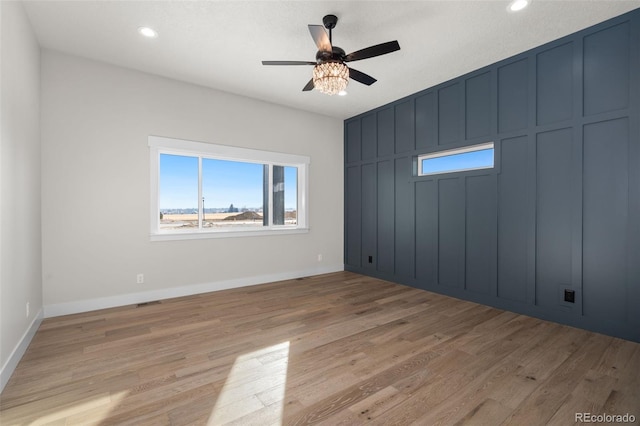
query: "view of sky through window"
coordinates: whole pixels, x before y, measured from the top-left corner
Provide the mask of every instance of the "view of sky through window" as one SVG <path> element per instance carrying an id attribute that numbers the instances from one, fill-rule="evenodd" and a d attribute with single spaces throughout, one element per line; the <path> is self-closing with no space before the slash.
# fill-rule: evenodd
<path id="1" fill-rule="evenodd" d="M 160 184 L 159 199 L 160 209 L 192 209 L 197 212 L 198 204 L 198 158 L 194 157 L 160 154 Z"/>
<path id="2" fill-rule="evenodd" d="M 422 159 L 422 174 L 430 174 L 464 170 L 470 170 L 480 168 L 494 167 L 494 149 L 490 148 L 468 152 Z"/>
<path id="3" fill-rule="evenodd" d="M 260 209 L 263 205 L 263 164 L 240 162 L 202 158 L 202 177 L 203 189 L 202 193 L 205 200 L 205 208 L 223 208 L 228 207 L 232 204 L 237 208 Z"/>
<path id="4" fill-rule="evenodd" d="M 263 164 L 203 158 L 202 164 L 203 194 L 206 209 L 228 209 L 232 203 L 234 208 L 256 210 L 263 208 Z M 179 209 L 191 209 L 195 212 L 198 208 L 198 157 L 160 154 L 159 198 L 160 210 Z M 284 167 L 285 177 L 285 209 L 294 211 L 297 207 L 297 167 Z"/>

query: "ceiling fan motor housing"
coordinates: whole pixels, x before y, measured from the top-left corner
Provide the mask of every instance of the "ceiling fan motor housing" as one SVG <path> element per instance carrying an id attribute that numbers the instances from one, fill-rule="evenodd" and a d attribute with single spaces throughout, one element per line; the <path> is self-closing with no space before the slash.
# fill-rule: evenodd
<path id="1" fill-rule="evenodd" d="M 345 51 L 341 48 L 336 46 L 332 46 L 332 52 L 325 51 L 319 50 L 316 54 L 316 59 L 317 63 L 336 62 L 343 62 L 346 55 Z"/>

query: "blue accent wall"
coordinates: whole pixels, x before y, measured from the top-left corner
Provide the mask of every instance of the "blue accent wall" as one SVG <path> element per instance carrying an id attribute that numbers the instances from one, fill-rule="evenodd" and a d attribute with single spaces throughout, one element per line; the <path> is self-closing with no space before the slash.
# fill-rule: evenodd
<path id="1" fill-rule="evenodd" d="M 360 115 L 345 121 L 345 266 L 346 270 L 640 342 L 640 9 L 621 16 Z M 495 168 L 419 177 L 416 172 L 417 155 L 491 141 L 495 142 Z M 575 304 L 564 300 L 565 290 L 575 291 Z"/>

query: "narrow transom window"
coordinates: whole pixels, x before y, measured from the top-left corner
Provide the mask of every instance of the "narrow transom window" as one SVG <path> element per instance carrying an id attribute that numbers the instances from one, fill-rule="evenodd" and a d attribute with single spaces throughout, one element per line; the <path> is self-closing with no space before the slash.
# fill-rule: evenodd
<path id="1" fill-rule="evenodd" d="M 304 232 L 308 229 L 307 208 L 308 185 L 307 181 L 309 157 L 167 138 L 149 136 L 151 174 L 151 240 L 208 238 Z"/>
<path id="2" fill-rule="evenodd" d="M 494 167 L 494 146 L 493 142 L 486 143 L 454 149 L 425 154 L 418 157 L 418 176 L 429 175 L 492 168 Z"/>

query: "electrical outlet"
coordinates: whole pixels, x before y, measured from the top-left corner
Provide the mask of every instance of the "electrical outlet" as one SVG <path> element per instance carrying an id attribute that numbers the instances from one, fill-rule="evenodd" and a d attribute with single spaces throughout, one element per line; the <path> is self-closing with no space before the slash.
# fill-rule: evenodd
<path id="1" fill-rule="evenodd" d="M 144 283 L 144 274 L 140 273 L 141 274 L 137 274 L 137 284 L 141 284 Z"/>
<path id="2" fill-rule="evenodd" d="M 573 290 L 565 289 L 564 292 L 564 301 L 570 303 L 575 303 L 575 291 Z"/>
<path id="3" fill-rule="evenodd" d="M 30 304 L 28 301 L 26 304 L 26 317 L 29 318 L 30 312 Z"/>
<path id="4" fill-rule="evenodd" d="M 320 262 L 324 259 L 323 258 L 322 254 L 318 254 L 317 257 L 317 261 Z"/>

